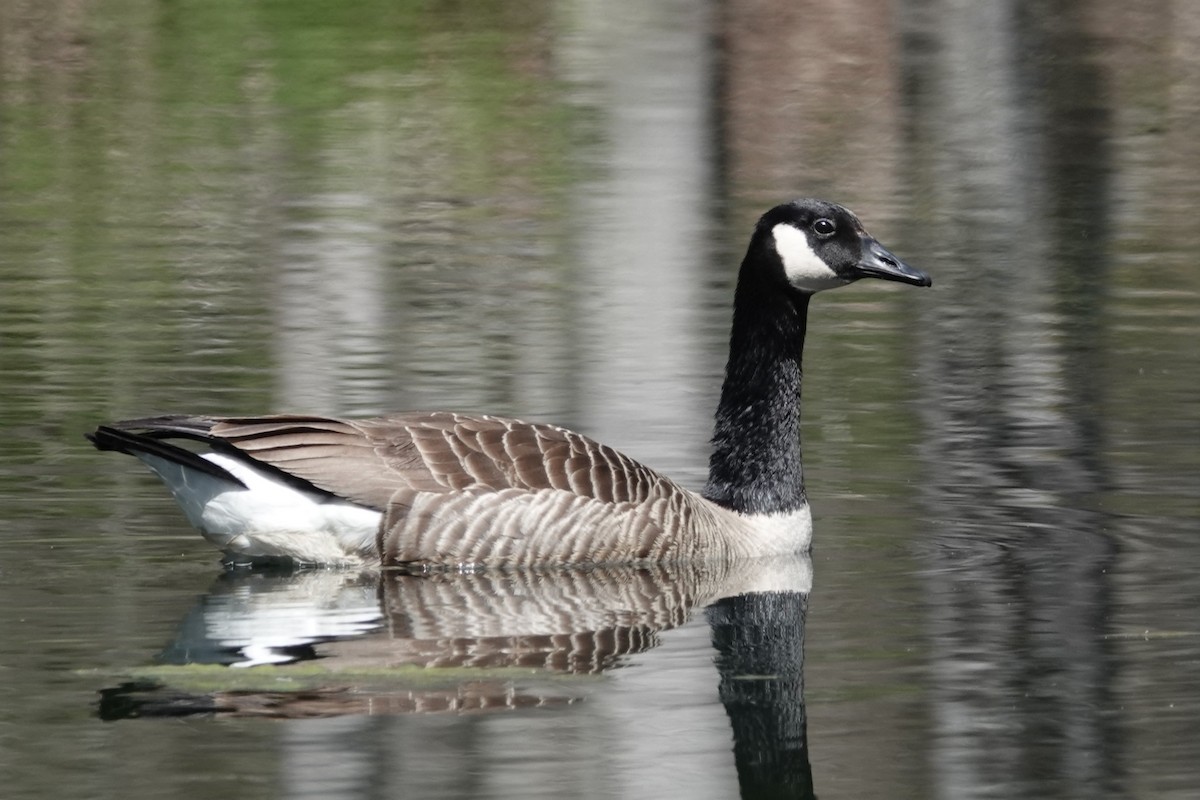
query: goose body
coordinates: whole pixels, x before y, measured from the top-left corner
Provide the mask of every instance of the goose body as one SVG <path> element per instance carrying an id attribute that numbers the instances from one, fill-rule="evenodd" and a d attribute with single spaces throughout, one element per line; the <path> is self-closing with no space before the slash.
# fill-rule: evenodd
<path id="1" fill-rule="evenodd" d="M 845 207 L 809 198 L 777 206 L 759 220 L 739 272 L 728 364 L 716 416 L 709 480 L 702 493 L 693 492 L 610 447 L 558 426 L 482 415 L 412 412 L 359 420 L 293 415 L 256 417 L 162 416 L 103 425 L 87 436 L 97 448 L 136 455 L 163 480 L 193 525 L 233 559 L 284 558 L 307 563 L 368 563 L 411 568 L 661 563 L 763 556 L 807 550 L 811 540 L 811 517 L 804 489 L 799 444 L 801 359 L 812 294 L 869 276 L 927 287 L 931 280 L 884 249 Z"/>

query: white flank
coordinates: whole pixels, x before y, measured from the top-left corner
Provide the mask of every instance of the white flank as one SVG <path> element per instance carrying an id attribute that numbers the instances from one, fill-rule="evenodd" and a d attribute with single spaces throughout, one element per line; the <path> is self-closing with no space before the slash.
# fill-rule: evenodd
<path id="1" fill-rule="evenodd" d="M 245 488 L 153 455 L 138 453 L 138 457 L 157 474 L 171 492 L 189 520 L 211 542 L 226 552 L 252 556 L 288 557 L 301 562 L 328 564 L 360 560 L 374 551 L 376 535 L 381 518 L 380 512 L 347 502 L 330 501 L 318 494 L 297 489 L 246 463 L 230 457 L 210 453 L 202 456 L 227 470 L 245 484 Z"/>
<path id="2" fill-rule="evenodd" d="M 839 277 L 813 250 L 805 233 L 791 225 L 783 223 L 774 226 L 772 230 L 777 252 L 781 259 L 788 281 L 799 290 L 810 292 L 815 292 L 845 285 L 847 281 Z"/>

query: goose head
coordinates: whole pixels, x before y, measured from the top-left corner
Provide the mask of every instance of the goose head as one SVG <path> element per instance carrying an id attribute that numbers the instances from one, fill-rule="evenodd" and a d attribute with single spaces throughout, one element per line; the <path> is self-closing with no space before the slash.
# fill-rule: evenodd
<path id="1" fill-rule="evenodd" d="M 800 199 L 774 207 L 760 219 L 753 237 L 769 255 L 766 261 L 768 268 L 795 290 L 807 294 L 846 285 L 863 278 L 874 278 L 927 287 L 932 285 L 931 278 L 894 255 L 867 232 L 855 214 L 840 205 L 817 199 Z"/>

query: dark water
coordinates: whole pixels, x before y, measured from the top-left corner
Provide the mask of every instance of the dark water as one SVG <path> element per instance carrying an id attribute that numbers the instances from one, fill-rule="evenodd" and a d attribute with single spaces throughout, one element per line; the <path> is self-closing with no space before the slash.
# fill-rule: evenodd
<path id="1" fill-rule="evenodd" d="M 808 797 L 1192 797 L 1200 783 L 1200 348 L 1200 10 L 1174 2 L 725 2 L 512 3 L 18 2 L 0 4 L 0 776 L 3 797 Z M 800 193 L 847 203 L 885 243 L 936 277 L 932 291 L 866 284 L 816 298 L 806 359 L 805 459 L 816 518 L 814 557 L 750 569 L 418 580 L 335 574 L 222 574 L 215 555 L 138 465 L 90 450 L 79 434 L 103 420 L 163 411 L 368 413 L 409 407 L 478 410 L 567 423 L 693 485 L 702 483 L 735 267 L 757 213 Z M 283 667 L 178 666 L 282 661 Z"/>

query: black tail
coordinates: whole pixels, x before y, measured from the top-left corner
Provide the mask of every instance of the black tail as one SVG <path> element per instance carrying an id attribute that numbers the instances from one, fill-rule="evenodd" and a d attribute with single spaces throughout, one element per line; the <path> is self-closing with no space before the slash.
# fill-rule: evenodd
<path id="1" fill-rule="evenodd" d="M 213 476 L 246 488 L 242 481 L 218 465 L 183 447 L 164 441 L 169 436 L 204 440 L 203 429 L 198 418 L 168 418 L 160 418 L 119 422 L 112 425 L 101 425 L 93 432 L 84 435 L 100 451 L 114 451 L 136 456 L 140 453 L 152 455 Z M 170 419 L 184 423 L 173 429 L 166 422 Z M 144 432 L 130 429 L 140 429 Z"/>

